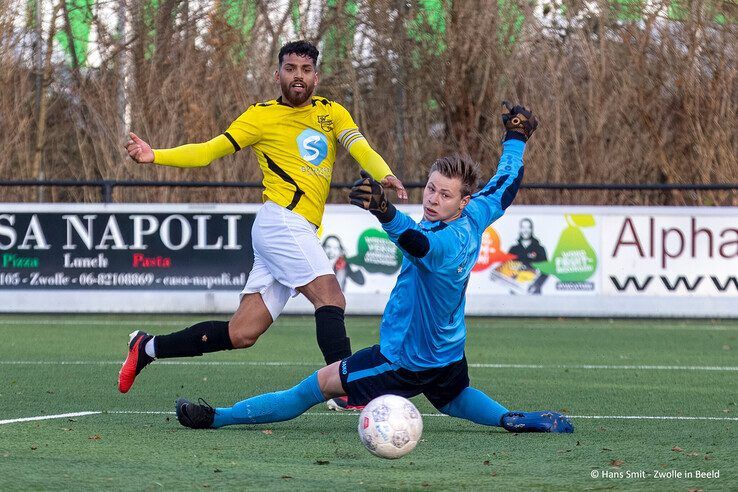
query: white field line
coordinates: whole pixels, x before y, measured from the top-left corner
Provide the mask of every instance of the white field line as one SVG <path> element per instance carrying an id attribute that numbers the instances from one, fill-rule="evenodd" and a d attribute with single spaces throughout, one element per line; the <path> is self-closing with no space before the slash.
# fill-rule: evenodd
<path id="1" fill-rule="evenodd" d="M 60 414 L 20 418 L 14 419 L 0 420 L 0 425 L 15 423 L 34 421 L 55 419 L 68 418 L 100 414 L 100 411 L 85 411 L 83 412 L 79 412 Z"/>
<path id="2" fill-rule="evenodd" d="M 0 420 L 0 425 L 45 420 L 79 417 L 85 416 L 110 414 L 117 415 L 174 415 L 176 412 L 168 411 L 126 411 L 114 410 L 112 411 L 90 411 L 38 416 L 4 420 Z M 634 415 L 628 416 L 582 415 L 570 415 L 569 417 L 573 419 L 621 420 L 654 420 L 677 421 L 738 421 L 738 417 L 715 417 L 693 416 L 638 416 Z M 313 416 L 334 416 L 357 417 L 359 413 L 353 412 L 307 412 L 302 415 Z M 428 414 L 422 414 L 423 417 L 448 417 L 447 415 L 438 413 L 432 413 Z"/>
<path id="3" fill-rule="evenodd" d="M 223 318 L 223 316 L 179 318 L 156 321 L 136 320 L 123 320 L 68 319 L 57 317 L 26 319 L 22 316 L 5 313 L 12 316 L 19 316 L 17 320 L 7 319 L 0 319 L 0 326 L 30 325 L 53 326 L 130 326 L 144 328 L 163 326 L 177 326 L 186 327 L 194 321 L 202 319 Z M 648 320 L 644 320 L 642 325 L 631 323 L 624 325 L 616 323 L 608 324 L 607 328 L 619 329 L 656 330 L 686 330 L 723 331 L 738 331 L 738 325 L 723 326 L 719 325 L 670 325 L 662 326 L 658 325 L 648 326 Z M 296 315 L 280 318 L 279 323 L 304 325 L 309 328 L 314 329 L 313 315 Z M 563 324 L 555 320 L 550 323 L 530 324 L 520 327 L 528 329 L 553 329 Z M 512 329 L 512 326 L 496 326 L 494 321 L 489 328 L 496 329 Z M 592 328 L 585 323 L 580 325 L 567 325 L 566 328 Z M 64 316 L 74 316 L 72 315 L 60 315 Z M 571 319 L 576 321 L 576 317 Z M 521 324 L 525 322 L 521 320 Z"/>
<path id="4" fill-rule="evenodd" d="M 655 370 L 678 371 L 709 371 L 738 372 L 738 366 L 699 366 L 677 365 L 632 365 L 554 364 L 549 365 L 539 364 L 514 364 L 492 363 L 470 363 L 469 368 L 496 369 L 563 369 L 586 370 Z M 320 367 L 320 363 L 293 362 L 279 361 L 213 361 L 191 360 L 158 360 L 156 365 L 193 366 L 252 366 L 256 367 L 263 366 L 299 367 Z M 45 365 L 60 366 L 69 365 L 73 366 L 96 365 L 120 365 L 123 361 L 87 361 L 83 360 L 61 361 L 40 361 L 26 360 L 12 361 L 0 360 L 0 365 Z"/>

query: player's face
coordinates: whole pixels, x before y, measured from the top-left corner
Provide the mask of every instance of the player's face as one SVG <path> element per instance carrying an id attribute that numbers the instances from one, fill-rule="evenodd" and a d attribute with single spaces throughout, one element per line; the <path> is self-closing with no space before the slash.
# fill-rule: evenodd
<path id="1" fill-rule="evenodd" d="M 274 76 L 280 85 L 283 98 L 287 102 L 294 107 L 301 107 L 310 104 L 310 99 L 318 82 L 318 76 L 311 57 L 298 55 L 293 53 L 285 55 L 281 66 Z"/>
<path id="2" fill-rule="evenodd" d="M 442 221 L 446 222 L 454 220 L 460 216 L 465 206 L 469 203 L 470 195 L 462 196 L 461 190 L 462 186 L 462 182 L 460 178 L 448 178 L 435 170 L 429 177 L 423 195 L 423 201 L 424 219 L 430 221 Z"/>

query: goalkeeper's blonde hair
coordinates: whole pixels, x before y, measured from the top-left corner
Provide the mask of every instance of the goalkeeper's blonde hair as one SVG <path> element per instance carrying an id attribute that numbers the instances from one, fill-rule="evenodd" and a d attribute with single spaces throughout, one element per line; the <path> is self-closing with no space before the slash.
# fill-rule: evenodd
<path id="1" fill-rule="evenodd" d="M 436 171 L 448 178 L 459 178 L 462 183 L 461 192 L 463 197 L 471 194 L 477 190 L 480 173 L 480 167 L 478 163 L 468 155 L 462 154 L 453 154 L 453 155 L 440 158 L 435 161 L 430 168 L 429 175 Z"/>

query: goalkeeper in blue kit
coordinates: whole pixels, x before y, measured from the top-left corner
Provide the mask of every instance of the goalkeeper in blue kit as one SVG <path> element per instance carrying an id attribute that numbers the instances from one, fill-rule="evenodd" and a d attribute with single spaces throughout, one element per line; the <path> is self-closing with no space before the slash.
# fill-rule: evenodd
<path id="1" fill-rule="evenodd" d="M 566 416 L 552 411 L 532 412 L 510 411 L 484 393 L 470 386 L 467 363 L 464 351 L 466 336 L 464 313 L 466 287 L 480 250 L 483 231 L 503 214 L 515 196 L 523 176 L 523 155 L 527 141 L 537 126 L 537 121 L 528 109 L 503 103 L 502 120 L 506 130 L 503 140 L 503 151 L 496 173 L 481 191 L 474 193 L 479 176 L 479 165 L 468 157 L 456 156 L 440 158 L 431 167 L 423 196 L 423 221 L 417 223 L 390 204 L 380 183 L 364 174 L 354 185 L 350 194 L 351 203 L 369 211 L 376 216 L 392 241 L 403 253 L 402 268 L 383 315 L 380 328 L 380 343 L 320 369 L 291 389 L 252 397 L 225 408 L 214 408 L 204 402 L 196 403 L 180 398 L 176 403 L 177 418 L 183 426 L 194 428 L 218 428 L 226 425 L 269 423 L 295 418 L 313 406 L 332 398 L 348 395 L 349 405 L 364 405 L 382 394 L 393 394 L 409 398 L 422 393 L 442 413 L 484 425 L 502 427 L 511 432 L 573 432 L 573 426 Z"/>

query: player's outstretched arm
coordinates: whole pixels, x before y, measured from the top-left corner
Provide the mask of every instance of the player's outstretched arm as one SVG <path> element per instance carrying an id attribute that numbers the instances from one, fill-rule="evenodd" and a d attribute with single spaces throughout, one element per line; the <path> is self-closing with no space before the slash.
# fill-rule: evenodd
<path id="1" fill-rule="evenodd" d="M 223 133 L 204 143 L 188 144 L 168 149 L 152 149 L 150 145 L 138 137 L 135 133 L 130 132 L 130 139 L 125 146 L 129 156 L 138 163 L 153 163 L 161 165 L 180 167 L 197 167 L 206 166 L 216 159 L 235 152 L 235 148 L 229 139 Z"/>
<path id="2" fill-rule="evenodd" d="M 500 217 L 511 203 L 516 195 L 523 177 L 523 156 L 527 141 L 538 126 L 537 120 L 531 111 L 520 105 L 513 106 L 505 100 L 502 106 L 502 121 L 505 131 L 503 138 L 503 150 L 496 173 L 482 189 L 473 195 L 470 203 L 466 208 L 467 214 L 471 215 L 477 223 L 483 229 Z"/>

